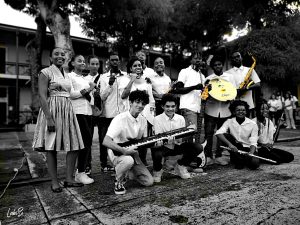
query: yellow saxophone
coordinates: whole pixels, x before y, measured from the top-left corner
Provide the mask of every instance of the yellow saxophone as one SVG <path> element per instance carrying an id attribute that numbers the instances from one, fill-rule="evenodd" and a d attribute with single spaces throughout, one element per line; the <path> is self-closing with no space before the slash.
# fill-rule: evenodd
<path id="1" fill-rule="evenodd" d="M 239 85 L 239 89 L 248 89 L 254 82 L 250 80 L 253 71 L 256 65 L 256 59 L 249 53 L 248 53 L 251 57 L 253 61 L 253 63 L 249 70 L 248 71 L 243 82 Z"/>

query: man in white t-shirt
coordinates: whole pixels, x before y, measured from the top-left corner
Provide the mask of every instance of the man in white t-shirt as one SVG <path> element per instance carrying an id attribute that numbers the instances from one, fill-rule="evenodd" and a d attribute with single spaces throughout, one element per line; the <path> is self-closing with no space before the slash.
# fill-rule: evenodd
<path id="1" fill-rule="evenodd" d="M 249 106 L 250 112 L 250 114 L 252 114 L 254 110 L 254 102 L 252 94 L 252 90 L 254 90 L 260 88 L 260 79 L 254 69 L 253 70 L 250 78 L 253 82 L 253 84 L 245 89 L 241 89 L 239 88 L 240 84 L 244 81 L 247 74 L 250 68 L 242 65 L 242 57 L 239 51 L 233 51 L 231 55 L 231 64 L 234 67 L 225 72 L 232 74 L 233 76 L 238 93 L 237 99 L 239 99 L 247 102 Z"/>
<path id="2" fill-rule="evenodd" d="M 154 64 L 155 73 L 153 75 L 149 76 L 149 78 L 151 81 L 152 85 L 153 95 L 155 100 L 156 108 L 156 115 L 158 115 L 162 113 L 163 111 L 162 107 L 160 103 L 162 96 L 167 93 L 170 89 L 171 85 L 171 80 L 169 76 L 163 71 L 165 71 L 165 67 L 164 60 L 160 57 L 159 57 L 155 59 Z"/>
<path id="3" fill-rule="evenodd" d="M 179 108 L 183 117 L 184 117 L 187 125 L 193 124 L 197 126 L 197 117 L 200 112 L 201 106 L 201 95 L 204 85 L 205 80 L 205 76 L 200 72 L 202 60 L 202 56 L 200 52 L 194 52 L 191 57 L 191 65 L 187 68 L 181 70 L 178 76 L 178 81 L 176 85 L 176 89 L 171 92 L 175 94 L 180 94 L 180 104 Z"/>
<path id="4" fill-rule="evenodd" d="M 147 136 L 147 120 L 139 114 L 144 110 L 145 105 L 149 103 L 149 95 L 144 91 L 137 90 L 130 93 L 129 97 L 130 107 L 129 111 L 124 112 L 116 116 L 111 122 L 109 126 L 105 137 L 103 143 L 108 149 L 108 154 L 110 159 L 115 167 L 116 174 L 115 189 L 114 188 L 115 194 L 125 194 L 126 190 L 124 186 L 128 172 L 132 175 L 136 181 L 145 186 L 151 186 L 153 183 L 153 178 L 152 176 L 139 157 L 139 154 L 136 146 L 132 146 L 127 148 L 121 147 L 120 144 L 132 140 L 138 140 Z"/>

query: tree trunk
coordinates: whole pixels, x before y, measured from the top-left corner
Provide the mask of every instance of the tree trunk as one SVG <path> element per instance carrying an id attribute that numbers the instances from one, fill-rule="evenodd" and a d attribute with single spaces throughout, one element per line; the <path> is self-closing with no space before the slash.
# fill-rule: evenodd
<path id="1" fill-rule="evenodd" d="M 32 102 L 31 107 L 33 114 L 34 118 L 36 118 L 38 113 L 39 107 L 38 83 L 38 75 L 39 73 L 42 68 L 42 57 L 43 47 L 42 43 L 44 42 L 46 34 L 46 26 L 43 20 L 40 15 L 38 15 L 35 20 L 35 21 L 37 25 L 37 29 L 35 34 L 35 38 L 34 38 L 30 41 L 28 43 L 25 48 L 27 52 L 30 64 L 31 87 L 32 95 Z"/>
<path id="2" fill-rule="evenodd" d="M 55 42 L 55 46 L 52 47 L 59 47 L 64 49 L 66 53 L 67 57 L 66 64 L 65 62 L 65 67 L 66 69 L 67 65 L 71 58 L 74 53 L 72 45 L 72 43 L 70 35 L 70 22 L 68 14 L 57 7 L 57 0 L 48 1 L 46 0 L 37 0 L 38 4 L 41 15 L 45 22 L 45 23 L 48 27 L 53 35 Z"/>

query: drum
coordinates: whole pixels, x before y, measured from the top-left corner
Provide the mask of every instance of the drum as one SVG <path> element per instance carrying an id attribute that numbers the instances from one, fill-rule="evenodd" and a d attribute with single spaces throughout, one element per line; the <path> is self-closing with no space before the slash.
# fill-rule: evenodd
<path id="1" fill-rule="evenodd" d="M 209 95 L 213 98 L 219 101 L 227 101 L 236 99 L 237 91 L 233 84 L 226 80 L 221 78 L 215 78 L 211 80 L 210 80 L 209 84 L 211 84 L 211 90 L 209 91 Z"/>

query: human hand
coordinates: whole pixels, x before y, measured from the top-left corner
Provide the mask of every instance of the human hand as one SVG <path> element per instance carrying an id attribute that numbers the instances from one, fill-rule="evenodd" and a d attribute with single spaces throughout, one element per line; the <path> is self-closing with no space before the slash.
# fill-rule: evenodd
<path id="1" fill-rule="evenodd" d="M 48 118 L 50 119 L 47 119 L 47 130 L 50 132 L 55 132 L 55 124 L 53 119 L 52 118 Z"/>
<path id="2" fill-rule="evenodd" d="M 128 148 L 125 148 L 124 151 L 124 155 L 133 155 L 138 154 L 138 151 L 136 149 L 138 148 L 136 146 L 132 146 Z"/>
<path id="3" fill-rule="evenodd" d="M 191 128 L 195 130 L 197 129 L 197 128 L 195 124 L 191 124 L 186 128 Z"/>
<path id="4" fill-rule="evenodd" d="M 238 151 L 237 147 L 231 144 L 231 145 L 228 146 L 232 151 L 237 153 Z"/>
<path id="5" fill-rule="evenodd" d="M 108 84 L 111 86 L 113 85 L 116 79 L 116 77 L 114 76 L 110 76 Z"/>
<path id="6" fill-rule="evenodd" d="M 139 75 L 135 73 L 131 73 L 130 76 L 131 81 L 135 81 Z"/>
<path id="7" fill-rule="evenodd" d="M 202 90 L 203 88 L 203 84 L 200 83 L 194 86 L 195 88 L 195 90 Z"/>
<path id="8" fill-rule="evenodd" d="M 90 90 L 93 90 L 95 87 L 97 85 L 93 82 L 89 82 Z"/>

